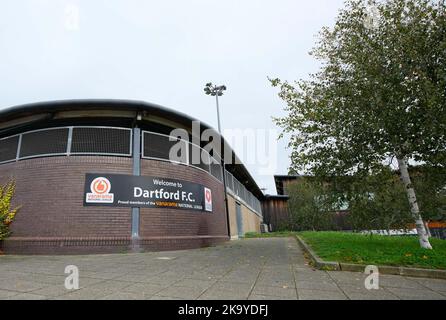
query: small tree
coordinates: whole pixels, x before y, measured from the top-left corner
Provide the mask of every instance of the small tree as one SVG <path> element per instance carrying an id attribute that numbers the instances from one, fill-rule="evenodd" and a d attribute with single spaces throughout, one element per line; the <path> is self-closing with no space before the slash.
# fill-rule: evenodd
<path id="1" fill-rule="evenodd" d="M 332 230 L 334 227 L 334 209 L 333 200 L 329 191 L 329 188 L 322 182 L 321 182 L 307 178 L 300 182 L 290 185 L 287 190 L 290 198 L 288 202 L 288 205 L 290 217 L 290 222 L 292 230 L 300 230 L 323 231 Z"/>
<path id="2" fill-rule="evenodd" d="M 9 230 L 10 225 L 13 221 L 20 207 L 17 207 L 11 210 L 12 201 L 15 191 L 15 182 L 11 180 L 4 185 L 0 185 L 0 241 L 10 235 L 10 228 Z"/>
<path id="3" fill-rule="evenodd" d="M 354 230 L 379 230 L 406 229 L 412 220 L 409 205 L 405 196 L 405 191 L 397 176 L 388 168 L 383 167 L 378 171 L 370 174 L 364 177 L 356 177 L 352 178 L 346 188 L 345 194 L 349 207 L 348 221 Z"/>
<path id="4" fill-rule="evenodd" d="M 291 134 L 292 164 L 294 171 L 304 171 L 323 176 L 340 176 L 361 173 L 367 174 L 388 159 L 393 158 L 398 162 L 401 180 L 406 192 L 412 218 L 416 226 L 422 248 L 432 249 L 430 244 L 408 168 L 409 159 L 444 167 L 446 159 L 446 12 L 444 0 L 391 0 L 385 1 L 363 0 L 347 0 L 345 9 L 341 10 L 333 28 L 324 28 L 321 33 L 320 40 L 313 53 L 322 63 L 321 70 L 306 81 L 299 81 L 294 85 L 277 79 L 271 80 L 273 85 L 281 88 L 279 95 L 287 104 L 288 116 L 277 120 L 278 124 Z"/>
<path id="5" fill-rule="evenodd" d="M 446 167 L 441 167 L 421 166 L 419 167 L 415 167 L 410 170 L 413 177 L 413 184 L 416 191 L 417 189 L 417 197 L 420 207 L 420 212 L 425 220 L 442 221 L 446 221 Z"/>

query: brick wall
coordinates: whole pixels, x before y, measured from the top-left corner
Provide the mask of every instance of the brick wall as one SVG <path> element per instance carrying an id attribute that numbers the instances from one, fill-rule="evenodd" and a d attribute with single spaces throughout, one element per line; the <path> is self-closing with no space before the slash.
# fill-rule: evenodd
<path id="1" fill-rule="evenodd" d="M 183 210 L 142 208 L 140 216 L 140 236 L 144 238 L 146 237 L 169 236 L 208 236 L 227 237 L 226 214 L 224 207 L 224 191 L 223 184 L 212 176 L 205 172 L 199 169 L 182 165 L 177 165 L 166 162 L 146 160 L 142 159 L 141 174 L 144 176 L 156 176 L 164 178 L 174 178 L 204 185 L 212 190 L 213 202 L 213 213 Z M 175 174 L 171 175 L 174 170 Z"/>
<path id="2" fill-rule="evenodd" d="M 131 208 L 83 207 L 83 195 L 86 172 L 126 174 L 132 174 L 132 160 L 128 158 L 93 156 L 73 156 L 71 157 L 52 157 L 31 159 L 0 165 L 0 183 L 4 183 L 11 177 L 15 179 L 17 185 L 15 203 L 23 206 L 12 225 L 12 236 L 1 244 L 5 252 L 25 253 L 73 253 L 118 252 L 132 248 L 131 233 Z M 151 208 L 141 209 L 140 228 L 141 241 L 139 245 L 150 250 L 165 250 L 198 247 L 226 240 L 226 220 L 223 201 L 223 188 L 221 183 L 205 172 L 192 168 L 151 160 L 142 160 L 142 175 L 148 175 L 185 180 L 202 184 L 212 189 L 214 212 L 209 213 Z"/>

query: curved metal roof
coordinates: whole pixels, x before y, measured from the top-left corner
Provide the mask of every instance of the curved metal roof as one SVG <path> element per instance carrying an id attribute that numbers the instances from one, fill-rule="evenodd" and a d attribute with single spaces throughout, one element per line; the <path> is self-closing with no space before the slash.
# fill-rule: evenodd
<path id="1" fill-rule="evenodd" d="M 181 120 L 192 121 L 198 121 L 198 120 L 186 114 L 155 104 L 142 101 L 132 100 L 98 99 L 81 99 L 77 100 L 61 100 L 44 102 L 40 102 L 21 105 L 11 107 L 0 110 L 0 122 L 3 122 L 17 118 L 32 115 L 39 113 L 47 113 L 63 111 L 82 110 L 115 110 L 138 111 L 146 111 L 152 114 L 162 115 L 166 116 L 173 117 L 181 122 Z M 212 129 L 209 125 L 202 123 L 203 127 Z"/>
<path id="2" fill-rule="evenodd" d="M 21 105 L 0 109 L 0 124 L 13 120 L 39 114 L 50 114 L 63 111 L 110 110 L 118 110 L 139 112 L 143 112 L 182 124 L 187 127 L 191 126 L 192 121 L 199 121 L 199 120 L 192 117 L 186 114 L 172 109 L 148 102 L 133 100 L 99 99 L 80 99 L 76 100 L 62 100 L 34 103 Z M 241 182 L 246 182 L 245 186 L 259 198 L 263 198 L 263 193 L 260 189 L 251 175 L 244 165 L 232 165 L 233 172 Z M 200 121 L 201 126 L 202 129 L 208 129 L 212 130 L 218 134 L 216 130 L 209 125 Z M 224 138 L 219 135 L 223 140 L 226 149 L 232 151 L 236 158 L 238 159 L 231 147 Z"/>

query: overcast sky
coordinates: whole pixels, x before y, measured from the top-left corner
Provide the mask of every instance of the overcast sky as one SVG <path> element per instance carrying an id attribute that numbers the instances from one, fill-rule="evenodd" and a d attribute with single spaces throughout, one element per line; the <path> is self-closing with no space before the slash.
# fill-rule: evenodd
<path id="1" fill-rule="evenodd" d="M 343 0 L 227 0 L 223 1 L 205 0 L 171 1 L 101 0 L 3 0 L 0 5 L 0 108 L 31 102 L 62 99 L 110 98 L 143 100 L 176 109 L 217 127 L 217 123 L 214 100 L 203 93 L 203 87 L 208 81 L 227 85 L 228 90 L 221 102 L 223 128 L 277 129 L 270 117 L 283 115 L 283 104 L 267 80 L 268 76 L 291 80 L 307 78 L 308 73 L 316 71 L 319 64 L 307 53 L 313 46 L 321 26 L 331 26 Z M 267 188 L 267 193 L 275 194 L 273 176 L 259 173 L 257 165 L 248 165 L 249 170 L 261 187 Z M 277 147 L 277 168 L 274 173 L 285 174 L 290 163 L 284 140 Z M 236 148 L 238 154 L 244 153 Z"/>

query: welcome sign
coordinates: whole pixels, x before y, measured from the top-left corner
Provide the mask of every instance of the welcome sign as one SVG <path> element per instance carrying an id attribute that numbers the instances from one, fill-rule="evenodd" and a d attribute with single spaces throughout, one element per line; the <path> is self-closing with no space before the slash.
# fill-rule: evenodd
<path id="1" fill-rule="evenodd" d="M 131 207 L 168 208 L 212 212 L 212 191 L 202 185 L 180 180 L 155 177 L 112 174 L 102 174 L 88 173 L 85 178 L 84 199 L 84 206 L 98 206 Z"/>

